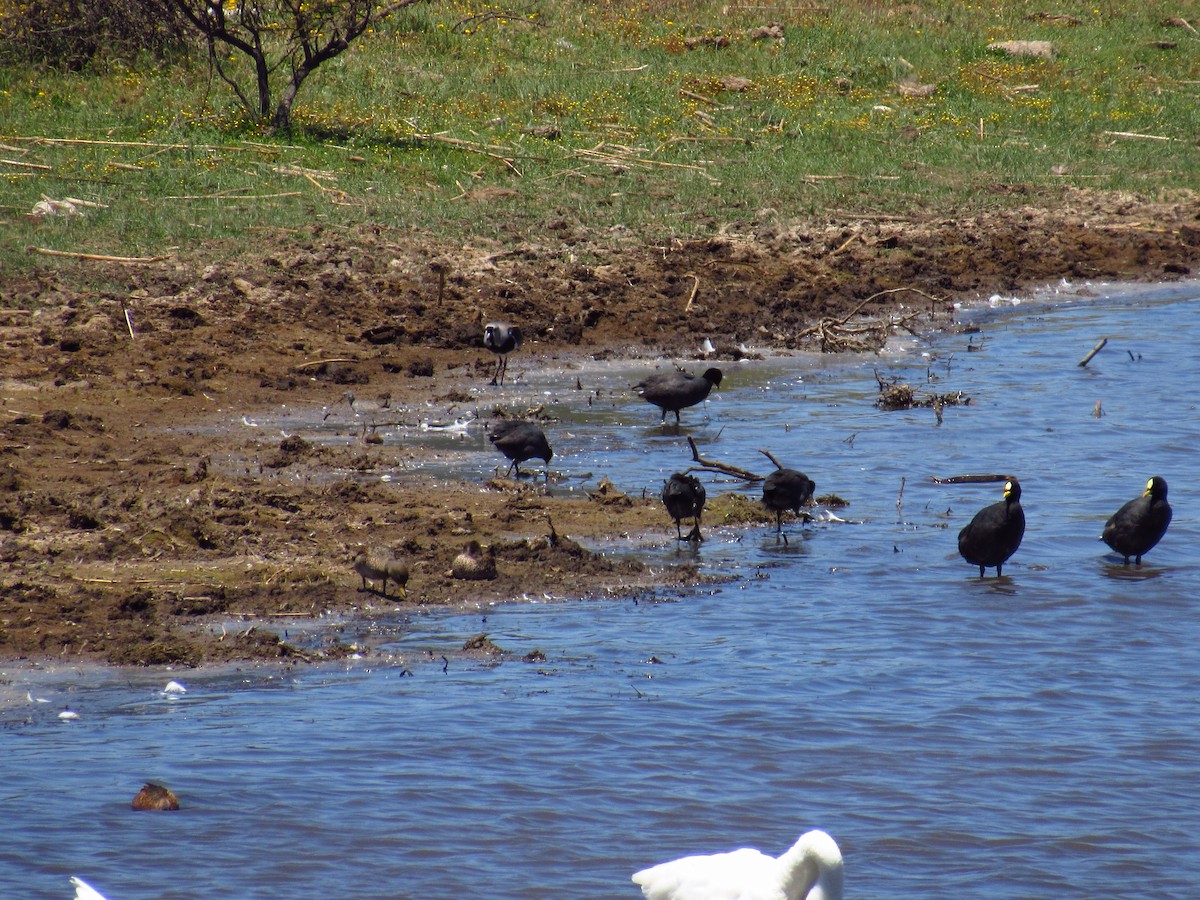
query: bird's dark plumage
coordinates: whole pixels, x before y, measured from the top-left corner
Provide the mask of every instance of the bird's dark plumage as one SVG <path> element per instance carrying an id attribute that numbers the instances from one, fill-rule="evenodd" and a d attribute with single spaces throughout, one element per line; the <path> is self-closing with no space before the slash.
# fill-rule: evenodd
<path id="1" fill-rule="evenodd" d="M 503 384 L 503 378 L 507 368 L 508 355 L 522 346 L 522 336 L 520 328 L 506 323 L 493 322 L 486 325 L 484 329 L 484 346 L 498 356 L 497 367 L 490 385 Z"/>
<path id="2" fill-rule="evenodd" d="M 509 468 L 510 473 L 515 467 L 518 478 L 520 475 L 519 464 L 530 459 L 541 458 L 548 465 L 553 456 L 553 452 L 542 429 L 534 423 L 516 420 L 502 420 L 495 423 L 488 432 L 488 440 L 513 462 Z"/>
<path id="3" fill-rule="evenodd" d="M 689 541 L 703 541 L 700 531 L 700 521 L 706 498 L 706 492 L 702 483 L 694 476 L 678 473 L 674 473 L 664 483 L 661 497 L 667 512 L 676 522 L 678 539 L 683 540 L 680 527 L 680 519 L 693 518 L 695 522 L 694 527 L 687 537 Z"/>
<path id="4" fill-rule="evenodd" d="M 1124 562 L 1128 566 L 1130 556 L 1134 556 L 1136 565 L 1141 565 L 1142 556 L 1156 545 L 1166 532 L 1172 517 L 1172 510 L 1167 498 L 1168 488 L 1165 479 L 1155 475 L 1149 481 L 1142 495 L 1126 503 L 1106 522 L 1101 539 L 1113 550 L 1124 557 Z"/>
<path id="5" fill-rule="evenodd" d="M 776 513 L 777 519 L 777 533 L 782 532 L 782 512 L 791 510 L 799 514 L 800 508 L 811 500 L 816 484 L 803 473 L 790 468 L 779 468 L 766 477 L 763 483 L 762 502 L 767 509 Z"/>
<path id="6" fill-rule="evenodd" d="M 649 376 L 633 388 L 643 399 L 661 408 L 663 422 L 668 411 L 675 413 L 677 424 L 680 420 L 680 410 L 700 403 L 706 399 L 712 389 L 720 385 L 723 377 L 721 370 L 716 368 L 709 368 L 699 377 L 678 369 Z"/>
<path id="7" fill-rule="evenodd" d="M 1025 515 L 1020 503 L 1021 489 L 1019 482 L 1013 477 L 1006 481 L 1002 500 L 980 510 L 968 525 L 961 530 L 958 537 L 959 552 L 966 561 L 979 567 L 981 579 L 987 567 L 996 567 L 998 577 L 1002 574 L 1002 566 L 1017 550 L 1022 540 L 1025 528 Z"/>

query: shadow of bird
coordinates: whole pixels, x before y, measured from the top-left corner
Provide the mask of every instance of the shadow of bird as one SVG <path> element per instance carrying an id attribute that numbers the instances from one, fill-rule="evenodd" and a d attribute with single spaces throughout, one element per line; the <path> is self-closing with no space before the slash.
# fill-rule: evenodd
<path id="1" fill-rule="evenodd" d="M 1148 482 L 1142 495 L 1126 503 L 1106 522 L 1101 538 L 1110 548 L 1124 557 L 1124 564 L 1128 566 L 1130 557 L 1135 556 L 1135 565 L 1141 565 L 1143 555 L 1155 546 L 1164 535 L 1172 519 L 1172 509 L 1167 499 L 1168 489 L 1167 482 L 1161 476 L 1154 476 Z"/>
<path id="2" fill-rule="evenodd" d="M 703 402 L 714 387 L 720 386 L 723 376 L 719 368 L 709 368 L 699 377 L 679 369 L 652 375 L 633 386 L 633 390 L 646 401 L 661 408 L 661 420 L 664 424 L 667 411 L 675 414 L 676 424 L 680 424 L 680 410 Z"/>
<path id="3" fill-rule="evenodd" d="M 508 362 L 508 355 L 521 347 L 523 340 L 520 328 L 506 323 L 493 322 L 485 325 L 483 341 L 486 348 L 498 356 L 497 366 L 490 385 L 503 384 Z"/>
<path id="4" fill-rule="evenodd" d="M 969 563 L 979 566 L 980 576 L 984 578 L 986 567 L 995 567 L 998 578 L 1002 573 L 1002 566 L 1016 551 L 1020 545 L 1025 529 L 1025 515 L 1020 503 L 1021 487 L 1017 479 L 1010 477 L 1005 484 L 1002 500 L 981 509 L 960 532 L 958 538 L 958 548 L 961 556 Z"/>
<path id="5" fill-rule="evenodd" d="M 686 540 L 699 542 L 703 540 L 700 529 L 700 521 L 706 498 L 706 492 L 704 486 L 696 477 L 681 473 L 674 473 L 664 482 L 661 497 L 668 514 L 674 519 L 677 529 L 677 540 L 685 540 L 681 533 L 680 521 L 685 518 L 694 518 L 694 526 Z"/>
<path id="6" fill-rule="evenodd" d="M 493 424 L 487 434 L 488 440 L 508 458 L 512 461 L 506 475 L 515 469 L 518 479 L 520 474 L 519 463 L 535 458 L 542 459 L 547 465 L 546 476 L 548 481 L 548 466 L 553 456 L 553 452 L 543 431 L 539 426 L 531 422 L 516 420 L 500 420 Z"/>

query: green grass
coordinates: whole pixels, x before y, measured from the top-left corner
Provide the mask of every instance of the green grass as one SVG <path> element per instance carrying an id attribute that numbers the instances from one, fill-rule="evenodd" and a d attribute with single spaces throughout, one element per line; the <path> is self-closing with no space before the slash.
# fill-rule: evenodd
<path id="1" fill-rule="evenodd" d="M 808 6 L 595 1 L 545 3 L 502 19 L 503 7 L 474 2 L 437 3 L 400 16 L 313 75 L 299 95 L 292 133 L 272 136 L 257 132 L 219 80 L 210 84 L 204 61 L 172 67 L 116 67 L 86 75 L 0 68 L 0 224 L 0 265 L 30 266 L 26 245 L 118 255 L 152 255 L 215 238 L 252 249 L 256 230 L 369 224 L 430 230 L 456 240 L 531 237 L 557 219 L 579 220 L 597 233 L 656 241 L 701 236 L 772 209 L 784 217 L 970 210 L 1002 203 L 1054 202 L 1065 186 L 1152 195 L 1200 188 L 1200 35 L 1167 22 L 1187 6 L 1172 2 L 1060 4 L 1074 22 L 1029 17 L 1047 9 L 1044 3 L 829 3 L 827 12 L 788 12 Z M 42 195 L 96 202 L 83 219 L 33 220 L 27 215 Z M 1058 52 L 1053 60 L 1008 57 L 986 48 L 990 40 L 1051 40 Z M 786 40 L 749 40 L 745 32 L 772 20 L 782 23 Z M 904 97 L 896 86 L 905 79 L 937 88 L 929 97 Z M 731 75 L 753 82 L 746 90 L 727 89 Z M 1112 133 L 1152 135 L 1166 140 L 1121 137 Z"/>

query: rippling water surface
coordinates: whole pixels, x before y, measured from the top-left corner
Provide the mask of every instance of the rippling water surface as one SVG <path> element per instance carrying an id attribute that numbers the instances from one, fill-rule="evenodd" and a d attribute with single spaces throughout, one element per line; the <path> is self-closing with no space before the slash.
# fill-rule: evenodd
<path id="1" fill-rule="evenodd" d="M 1194 897 L 1200 880 L 1200 559 L 1196 547 L 1200 287 L 1175 285 L 971 312 L 981 331 L 877 358 L 730 363 L 718 398 L 683 417 L 705 454 L 766 472 L 761 446 L 850 502 L 840 521 L 791 526 L 786 546 L 768 529 L 707 529 L 708 540 L 694 553 L 664 539 L 639 553 L 656 567 L 692 561 L 732 581 L 696 592 L 628 600 L 516 604 L 476 614 L 409 613 L 370 658 L 330 668 L 196 672 L 10 669 L 3 674 L 1 897 L 67 897 L 69 874 L 81 875 L 113 900 L 198 897 L 634 898 L 633 870 L 680 855 L 753 845 L 778 854 L 811 826 L 832 832 L 846 855 L 848 897 Z M 558 467 L 571 490 L 608 472 L 628 492 L 656 488 L 688 459 L 679 435 L 627 392 L 629 368 L 579 372 L 598 402 L 529 379 L 515 390 L 550 390 Z M 935 486 L 929 477 L 996 472 L 1021 478 L 1029 530 L 1003 577 L 982 579 L 956 555 L 955 533 L 978 508 L 999 498 L 999 484 Z M 1104 520 L 1157 473 L 1169 480 L 1176 520 L 1141 568 L 1126 568 L 1096 540 Z M 967 393 L 971 406 L 897 412 L 877 410 L 874 368 L 928 391 Z M 178 814 L 131 814 L 127 804 L 144 779 L 170 784 L 185 806 Z M 512 655 L 496 665 L 463 660 L 450 652 L 481 630 Z M 486 473 L 494 463 L 480 433 L 448 446 L 448 459 Z M 159 693 L 171 676 L 189 687 L 177 700 Z M 1086 368 L 1076 364 L 1104 336 L 1110 343 Z M 709 498 L 736 486 L 709 480 Z M 59 722 L 64 705 L 81 718 Z"/>

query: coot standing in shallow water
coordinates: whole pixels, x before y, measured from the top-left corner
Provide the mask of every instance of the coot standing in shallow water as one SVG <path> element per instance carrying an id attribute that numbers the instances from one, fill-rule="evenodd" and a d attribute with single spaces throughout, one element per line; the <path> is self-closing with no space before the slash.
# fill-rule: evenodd
<path id="1" fill-rule="evenodd" d="M 762 501 L 767 510 L 775 512 L 777 519 L 777 534 L 782 534 L 782 515 L 784 511 L 792 510 L 799 515 L 800 508 L 811 501 L 816 484 L 803 473 L 789 468 L 779 468 L 766 477 L 763 483 Z"/>
<path id="2" fill-rule="evenodd" d="M 685 518 L 693 518 L 695 523 L 693 528 L 686 539 L 690 541 L 703 541 L 700 529 L 700 521 L 706 498 L 706 492 L 702 483 L 696 477 L 676 472 L 664 484 L 661 497 L 668 513 L 674 520 L 677 527 L 677 539 L 684 540 L 680 527 L 680 521 Z"/>
<path id="3" fill-rule="evenodd" d="M 1005 482 L 1003 499 L 980 510 L 968 525 L 961 530 L 958 537 L 959 552 L 966 561 L 979 567 L 981 579 L 987 567 L 996 567 L 998 578 L 1002 573 L 1002 566 L 1017 550 L 1022 540 L 1025 528 L 1025 515 L 1020 503 L 1021 487 L 1016 478 L 1011 477 Z"/>
<path id="4" fill-rule="evenodd" d="M 498 355 L 496 370 L 490 383 L 492 385 L 503 384 L 503 380 L 507 367 L 508 355 L 520 348 L 523 339 L 520 328 L 506 323 L 493 322 L 486 325 L 484 329 L 484 346 L 489 350 Z"/>
<path id="5" fill-rule="evenodd" d="M 661 408 L 663 423 L 667 412 L 674 412 L 676 423 L 680 424 L 680 410 L 700 403 L 706 399 L 713 388 L 719 386 L 724 376 L 719 368 L 709 368 L 699 377 L 678 369 L 652 375 L 635 385 L 632 389 L 646 401 Z"/>
<path id="6" fill-rule="evenodd" d="M 1172 519 L 1172 509 L 1167 499 L 1168 489 L 1165 479 L 1155 475 L 1148 482 L 1142 495 L 1126 503 L 1106 522 L 1101 538 L 1110 548 L 1124 557 L 1124 564 L 1128 565 L 1130 556 L 1134 556 L 1136 565 L 1141 565 L 1143 555 L 1155 546 L 1164 535 Z"/>
<path id="7" fill-rule="evenodd" d="M 548 465 L 553 456 L 553 452 L 542 429 L 534 423 L 516 420 L 500 420 L 493 425 L 487 435 L 490 442 L 503 452 L 506 457 L 512 460 L 508 472 L 512 472 L 515 467 L 517 477 L 520 477 L 519 463 L 538 457 Z"/>

